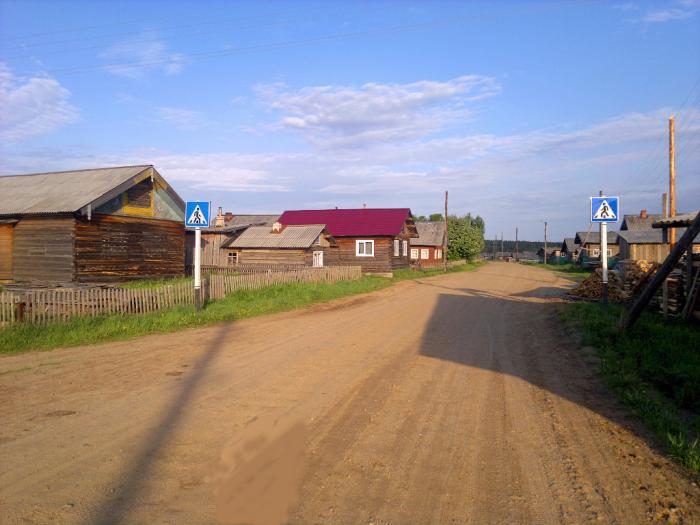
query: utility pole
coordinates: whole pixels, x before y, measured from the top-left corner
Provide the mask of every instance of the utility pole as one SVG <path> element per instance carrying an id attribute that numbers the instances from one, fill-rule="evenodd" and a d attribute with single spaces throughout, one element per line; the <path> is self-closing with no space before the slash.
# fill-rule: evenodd
<path id="1" fill-rule="evenodd" d="M 667 213 L 668 213 L 667 209 L 668 203 L 668 198 L 667 193 L 662 193 L 662 215 L 663 219 L 668 217 Z"/>
<path id="2" fill-rule="evenodd" d="M 515 248 L 516 256 L 515 254 L 516 263 L 519 259 L 519 253 L 518 234 L 518 229 L 516 226 L 516 231 Z"/>
<path id="3" fill-rule="evenodd" d="M 668 281 L 664 279 L 662 286 L 662 310 L 664 317 L 668 317 Z M 662 214 L 664 219 L 668 218 L 668 198 L 667 193 L 662 193 Z M 667 231 L 668 230 L 664 229 L 663 238 L 663 242 L 666 243 L 668 239 L 667 238 Z"/>
<path id="4" fill-rule="evenodd" d="M 503 231 L 501 234 L 501 258 L 505 257 L 504 256 L 504 242 Z"/>
<path id="5" fill-rule="evenodd" d="M 669 119 L 669 217 L 674 218 L 676 215 L 676 202 L 675 179 L 675 119 L 672 114 Z M 676 242 L 676 232 L 675 228 L 670 228 L 670 249 L 672 249 Z"/>
<path id="6" fill-rule="evenodd" d="M 445 201 L 444 205 L 445 209 L 444 220 L 444 226 L 443 247 L 443 251 L 442 255 L 443 261 L 443 267 L 444 271 L 447 271 L 447 263 L 448 241 L 448 191 L 445 191 Z"/>
<path id="7" fill-rule="evenodd" d="M 544 221 L 544 263 L 546 266 L 547 262 L 547 225 L 548 225 L 547 221 Z"/>

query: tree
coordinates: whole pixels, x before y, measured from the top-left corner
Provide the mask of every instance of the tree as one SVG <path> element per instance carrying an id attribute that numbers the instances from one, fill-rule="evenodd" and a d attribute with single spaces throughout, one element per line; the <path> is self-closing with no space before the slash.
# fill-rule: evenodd
<path id="1" fill-rule="evenodd" d="M 460 259 L 473 260 L 481 253 L 484 247 L 484 237 L 485 225 L 483 220 L 480 216 L 472 217 L 470 213 L 462 217 L 456 216 L 449 216 L 448 227 L 448 259 Z"/>
<path id="2" fill-rule="evenodd" d="M 440 222 L 444 221 L 444 216 L 440 213 L 432 213 L 434 214 L 430 214 L 429 219 L 432 222 Z"/>

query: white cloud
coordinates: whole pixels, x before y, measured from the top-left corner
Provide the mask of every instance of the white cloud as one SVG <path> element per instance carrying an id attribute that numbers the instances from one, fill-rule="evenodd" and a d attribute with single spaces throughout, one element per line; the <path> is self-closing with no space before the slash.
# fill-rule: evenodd
<path id="1" fill-rule="evenodd" d="M 442 129 L 448 124 L 458 119 L 466 119 L 471 115 L 467 105 L 494 95 L 501 90 L 494 78 L 477 75 L 466 75 L 445 82 L 433 81 L 422 81 L 405 84 L 367 83 L 359 87 L 341 86 L 317 86 L 291 90 L 281 84 L 260 85 L 256 87 L 257 94 L 269 108 L 282 114 L 278 122 L 279 127 L 297 131 L 313 144 L 322 148 L 340 148 L 398 141 L 425 136 Z"/>
<path id="2" fill-rule="evenodd" d="M 649 11 L 638 20 L 648 24 L 663 23 L 676 20 L 683 20 L 688 19 L 694 16 L 700 8 L 700 0 L 677 0 L 676 2 L 670 3 L 665 9 L 657 9 Z"/>
<path id="3" fill-rule="evenodd" d="M 48 76 L 16 77 L 4 63 L 0 63 L 0 139 L 13 142 L 20 141 L 30 137 L 48 133 L 57 128 L 75 121 L 78 117 L 78 110 L 68 102 L 71 93 L 56 80 Z"/>
<path id="4" fill-rule="evenodd" d="M 207 125 L 207 121 L 202 112 L 182 108 L 166 107 L 157 107 L 156 112 L 159 120 L 171 125 L 177 129 L 185 131 L 190 131 L 200 129 Z"/>
<path id="5" fill-rule="evenodd" d="M 132 38 L 113 45 L 100 52 L 98 57 L 108 62 L 104 66 L 104 70 L 115 75 L 133 78 L 140 78 L 150 71 L 158 71 L 168 75 L 172 75 L 180 72 L 185 64 L 185 59 L 183 55 L 169 51 L 167 43 L 154 32 L 146 31 L 139 35 L 136 35 Z"/>

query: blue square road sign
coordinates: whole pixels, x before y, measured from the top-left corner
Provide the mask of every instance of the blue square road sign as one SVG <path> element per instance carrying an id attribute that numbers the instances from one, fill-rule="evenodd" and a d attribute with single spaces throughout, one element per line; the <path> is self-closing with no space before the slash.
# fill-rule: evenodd
<path id="1" fill-rule="evenodd" d="M 591 197 L 591 222 L 596 223 L 601 223 L 618 222 L 620 217 L 619 202 L 619 197 Z"/>
<path id="2" fill-rule="evenodd" d="M 209 221 L 210 215 L 209 202 L 205 201 L 186 201 L 185 224 L 186 227 L 209 227 Z"/>

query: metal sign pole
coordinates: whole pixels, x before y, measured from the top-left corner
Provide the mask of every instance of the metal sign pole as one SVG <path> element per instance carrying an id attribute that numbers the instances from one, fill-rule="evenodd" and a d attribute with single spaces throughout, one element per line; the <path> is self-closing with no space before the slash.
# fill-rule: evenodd
<path id="1" fill-rule="evenodd" d="M 600 239 L 602 270 L 602 304 L 608 304 L 608 272 L 607 243 L 607 223 L 601 221 L 600 226 Z"/>
<path id="2" fill-rule="evenodd" d="M 200 310 L 202 305 L 201 296 L 201 228 L 197 227 L 195 229 L 194 265 L 194 302 L 196 310 Z"/>

